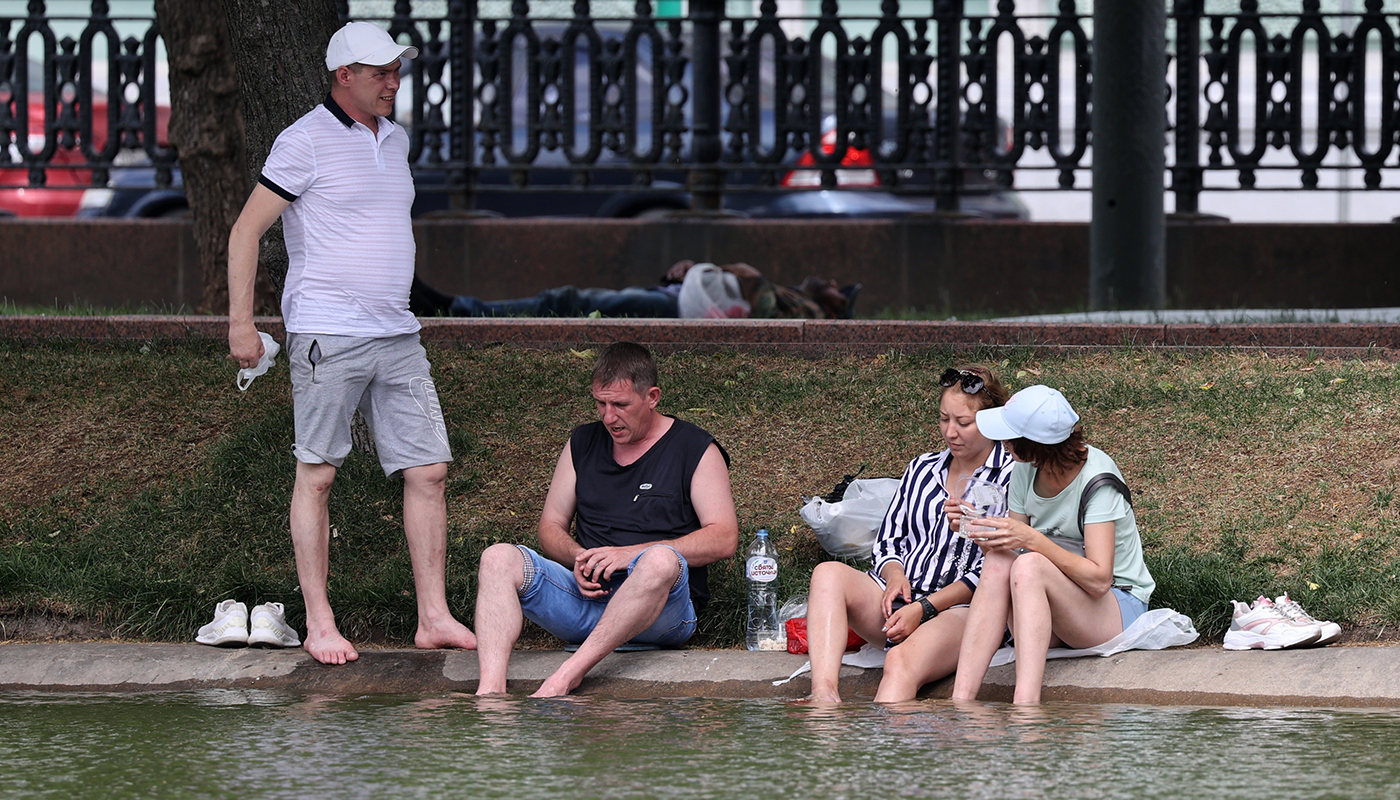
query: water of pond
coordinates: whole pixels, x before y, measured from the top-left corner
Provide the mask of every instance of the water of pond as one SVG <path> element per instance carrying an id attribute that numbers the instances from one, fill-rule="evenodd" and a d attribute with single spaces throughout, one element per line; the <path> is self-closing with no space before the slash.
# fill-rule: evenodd
<path id="1" fill-rule="evenodd" d="M 247 689 L 135 695 L 0 693 L 0 797 L 48 798 L 201 797 L 332 797 L 633 798 L 715 798 L 751 795 L 769 798 L 929 797 L 996 798 L 1400 798 L 1400 711 L 1159 707 L 1050 704 L 1031 711 L 1004 705 L 925 701 L 890 707 L 857 702 L 837 708 L 813 708 L 779 700 L 569 698 L 543 701 L 453 695 L 312 697 Z"/>

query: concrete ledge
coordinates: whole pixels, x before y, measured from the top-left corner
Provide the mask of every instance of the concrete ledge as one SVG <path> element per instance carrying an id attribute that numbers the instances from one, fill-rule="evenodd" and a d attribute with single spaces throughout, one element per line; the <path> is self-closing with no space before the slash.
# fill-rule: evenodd
<path id="1" fill-rule="evenodd" d="M 452 319 L 423 319 L 422 339 L 444 347 L 509 346 L 538 349 L 581 348 L 628 338 L 663 352 L 679 350 L 739 350 L 817 356 L 941 347 L 1027 347 L 1049 350 L 1109 349 L 1127 347 L 1181 350 L 1238 349 L 1351 358 L 1400 359 L 1400 323 L 1302 323 L 1237 325 L 887 321 L 766 320 Z M 67 337 L 93 341 L 141 341 L 155 339 L 225 339 L 228 320 L 215 316 L 132 316 L 92 317 L 0 316 L 0 338 L 32 341 Z M 259 327 L 283 337 L 280 317 L 258 318 Z"/>
<path id="2" fill-rule="evenodd" d="M 475 691 L 478 675 L 475 652 L 366 649 L 356 663 L 334 667 L 317 664 L 301 650 L 219 649 L 190 644 L 66 643 L 0 645 L 0 690 L 79 691 L 149 691 L 203 688 L 266 688 L 301 693 L 403 693 Z M 1400 646 L 1341 647 L 1281 652 L 1230 652 L 1211 647 L 1120 654 L 1114 657 L 1051 660 L 1046 667 L 1044 698 L 1063 701 L 1198 705 L 1400 707 Z M 786 677 L 803 664 L 806 656 L 722 650 L 674 650 L 612 654 L 582 684 L 578 693 L 630 697 L 804 698 L 811 687 L 806 675 L 776 688 L 772 682 Z M 560 651 L 521 651 L 511 659 L 512 692 L 531 691 L 568 656 Z M 871 699 L 881 671 L 842 667 L 842 696 L 852 699 Z M 1009 701 L 1014 680 L 1014 665 L 990 670 L 982 699 Z M 927 686 L 922 696 L 946 698 L 951 690 L 951 679 Z"/>
<path id="3" fill-rule="evenodd" d="M 1132 651 L 1105 658 L 1058 659 L 1047 663 L 1044 698 L 1050 700 L 1200 705 L 1400 706 L 1400 647 L 1333 647 L 1309 650 L 1232 652 L 1216 647 L 1151 651 Z M 1014 682 L 1014 667 L 1010 665 L 990 672 L 983 697 L 1010 700 Z"/>

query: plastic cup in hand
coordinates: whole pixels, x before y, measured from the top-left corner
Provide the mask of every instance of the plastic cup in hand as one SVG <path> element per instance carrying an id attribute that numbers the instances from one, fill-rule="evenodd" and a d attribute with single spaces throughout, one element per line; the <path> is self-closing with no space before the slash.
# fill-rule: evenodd
<path id="1" fill-rule="evenodd" d="M 960 480 L 957 488 L 960 496 L 959 505 L 962 515 L 959 534 L 976 540 L 980 535 L 996 529 L 977 522 L 988 517 L 1003 517 L 1007 515 L 1007 501 L 1005 488 L 999 485 L 981 478 L 971 477 Z"/>
<path id="2" fill-rule="evenodd" d="M 280 346 L 268 333 L 259 331 L 258 334 L 263 344 L 264 352 L 256 367 L 240 369 L 237 376 L 236 384 L 240 391 L 246 391 L 255 379 L 268 371 L 275 362 L 275 358 L 280 351 Z"/>
<path id="3" fill-rule="evenodd" d="M 995 530 L 995 528 L 983 524 L 979 524 L 979 520 L 985 519 L 988 515 L 987 509 L 978 507 L 961 502 L 962 518 L 960 524 L 960 532 L 967 537 L 977 539 L 981 534 Z"/>

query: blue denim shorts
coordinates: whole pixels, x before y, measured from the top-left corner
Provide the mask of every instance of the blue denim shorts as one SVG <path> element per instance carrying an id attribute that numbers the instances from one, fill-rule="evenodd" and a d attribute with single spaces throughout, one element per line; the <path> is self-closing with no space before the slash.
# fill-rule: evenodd
<path id="1" fill-rule="evenodd" d="M 1119 606 L 1124 631 L 1129 627 L 1143 614 L 1147 611 L 1148 605 L 1125 590 L 1114 587 L 1112 591 Z"/>
<path id="2" fill-rule="evenodd" d="M 528 547 L 516 545 L 526 558 L 526 580 L 519 593 L 522 610 L 526 617 L 560 639 L 575 644 L 582 643 L 598 624 L 610 598 L 589 598 L 582 595 L 571 569 L 544 557 Z M 681 553 L 666 545 L 654 545 L 665 548 L 675 554 L 680 563 L 680 576 L 671 589 L 662 612 L 651 626 L 632 639 L 630 643 L 673 646 L 682 644 L 694 635 L 696 628 L 696 613 L 690 596 L 687 564 Z M 640 554 L 626 568 L 630 576 Z"/>

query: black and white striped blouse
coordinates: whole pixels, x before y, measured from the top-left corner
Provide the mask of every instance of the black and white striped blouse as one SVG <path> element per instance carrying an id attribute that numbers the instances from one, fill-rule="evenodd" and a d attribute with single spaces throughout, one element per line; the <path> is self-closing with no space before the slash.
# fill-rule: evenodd
<path id="1" fill-rule="evenodd" d="M 945 486 L 953 454 L 946 450 L 938 453 L 926 453 L 912 460 L 905 472 L 883 522 L 872 551 L 873 568 L 869 572 L 882 587 L 886 585 L 879 571 L 892 560 L 903 566 L 915 597 L 927 596 L 959 580 L 976 589 L 984 555 L 974 542 L 951 531 L 943 507 L 950 494 Z M 1012 473 L 1013 459 L 1001 442 L 995 442 L 986 462 L 974 472 L 974 476 L 1006 487 Z"/>

